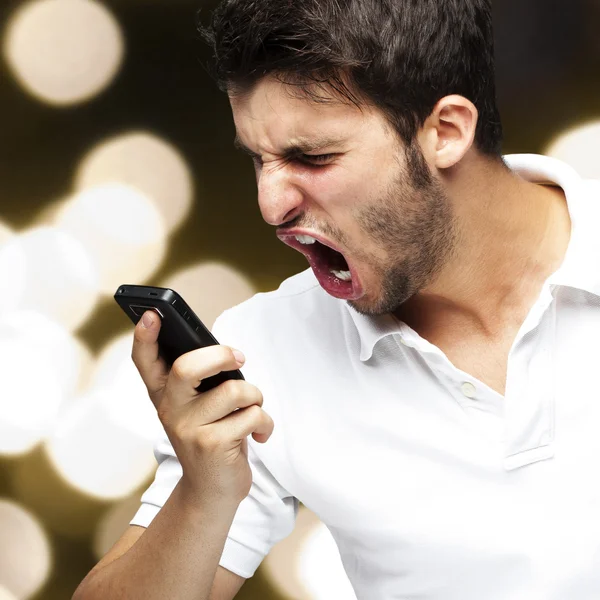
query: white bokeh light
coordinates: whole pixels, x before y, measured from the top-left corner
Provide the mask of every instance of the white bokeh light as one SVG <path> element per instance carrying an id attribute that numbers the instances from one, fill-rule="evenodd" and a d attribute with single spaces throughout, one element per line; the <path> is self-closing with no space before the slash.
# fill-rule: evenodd
<path id="1" fill-rule="evenodd" d="M 17 306 L 24 290 L 25 282 L 24 274 L 20 269 L 19 261 L 22 257 L 18 250 L 13 247 L 6 250 L 5 247 L 9 241 L 13 239 L 15 235 L 12 229 L 4 223 L 0 221 L 0 280 L 5 279 L 5 284 L 0 283 L 0 292 L 4 293 L 0 297 L 0 314 Z"/>
<path id="2" fill-rule="evenodd" d="M 69 234 L 52 227 L 37 227 L 16 235 L 0 248 L 0 314 L 18 308 L 35 310 L 64 326 L 71 331 L 80 326 L 89 316 L 94 309 L 99 295 L 99 283 L 97 271 L 84 247 Z"/>
<path id="3" fill-rule="evenodd" d="M 552 141 L 544 152 L 545 155 L 564 161 L 575 169 L 582 177 L 592 179 L 600 179 L 600 161 L 598 157 L 598 148 L 600 144 L 600 120 L 574 127 L 562 133 Z"/>
<path id="4" fill-rule="evenodd" d="M 204 262 L 178 271 L 164 281 L 160 286 L 172 289 L 180 294 L 210 331 L 216 319 L 223 311 L 239 304 L 252 297 L 256 291 L 251 281 L 244 275 L 228 265 L 218 262 Z"/>
<path id="5" fill-rule="evenodd" d="M 0 563 L 0 582 L 7 592 L 17 598 L 24 599 L 29 598 L 39 591 L 49 577 L 52 565 L 51 547 L 47 533 L 38 520 L 29 511 L 12 501 L 4 499 L 0 499 Z M 0 600 L 6 597 L 11 597 L 0 593 Z"/>
<path id="6" fill-rule="evenodd" d="M 88 391 L 84 397 L 79 398 L 62 414 L 61 421 L 47 443 L 47 452 L 60 476 L 76 488 L 93 497 L 111 500 L 127 497 L 152 475 L 156 468 L 153 447 L 155 440 L 164 433 L 155 408 L 149 397 L 145 386 L 131 358 L 133 333 L 126 333 L 111 342 L 100 352 Z"/>
<path id="7" fill-rule="evenodd" d="M 22 4 L 10 18 L 4 35 L 3 54 L 12 72 L 23 88 L 38 99 L 54 105 L 70 105 L 88 100 L 98 94 L 112 82 L 121 65 L 124 51 L 124 41 L 118 22 L 102 3 L 91 0 L 33 0 Z"/>
<path id="8" fill-rule="evenodd" d="M 82 191 L 66 204 L 56 219 L 56 227 L 77 239 L 84 247 L 90 256 L 100 275 L 100 289 L 104 294 L 112 295 L 120 284 L 130 282 L 141 283 L 154 274 L 163 261 L 166 251 L 166 232 L 162 216 L 149 199 L 135 188 L 118 184 L 110 184 Z"/>
<path id="9" fill-rule="evenodd" d="M 25 344 L 29 343 L 34 350 L 42 354 L 58 377 L 62 392 L 67 397 L 76 393 L 83 388 L 90 375 L 93 359 L 91 352 L 83 342 L 75 337 L 64 327 L 36 311 L 30 310 L 18 310 L 0 315 L 0 339 L 13 338 L 18 338 Z"/>
<path id="10" fill-rule="evenodd" d="M 4 223 L 0 221 L 0 246 L 1 246 L 8 241 L 15 235 L 11 227 Z"/>
<path id="11" fill-rule="evenodd" d="M 0 363 L 2 367 L 2 376 L 0 380 L 0 455 L 20 455 L 28 452 L 42 440 L 49 433 L 56 423 L 60 408 L 66 396 L 64 390 L 65 382 L 70 374 L 56 370 L 59 357 L 49 357 L 43 344 L 35 344 L 30 337 L 9 326 L 0 326 Z"/>
<path id="12" fill-rule="evenodd" d="M 4 244 L 0 245 L 0 314 L 16 309 L 20 304 L 25 292 L 27 276 L 27 260 L 26 251 L 20 239 L 15 242 L 16 236 L 11 236 Z"/>
<path id="13" fill-rule="evenodd" d="M 79 398 L 63 414 L 60 421 L 47 440 L 45 448 L 48 457 L 56 473 L 72 487 L 95 499 L 108 500 L 122 499 L 130 495 L 152 476 L 156 468 L 152 442 L 135 434 L 131 428 L 113 418 L 116 413 L 114 404 L 127 402 L 127 398 L 111 390 L 95 390 Z"/>
<path id="14" fill-rule="evenodd" d="M 92 376 L 90 389 L 109 390 L 114 401 L 106 405 L 106 410 L 111 413 L 111 418 L 134 435 L 151 443 L 163 433 L 161 425 L 155 408 L 150 399 L 145 385 L 131 358 L 133 339 L 133 332 L 121 335 L 106 345 L 99 355 L 96 364 L 96 368 Z M 128 321 L 127 317 L 123 314 L 123 320 Z M 129 322 L 132 329 L 134 325 Z"/>
<path id="15" fill-rule="evenodd" d="M 192 174 L 183 156 L 173 145 L 150 133 L 141 131 L 136 131 L 113 137 L 104 141 L 91 150 L 83 159 L 79 168 L 75 183 L 76 189 L 81 190 L 109 183 L 120 183 L 129 185 L 139 190 L 152 200 L 162 215 L 167 231 L 172 232 L 182 223 L 191 208 L 193 189 Z"/>

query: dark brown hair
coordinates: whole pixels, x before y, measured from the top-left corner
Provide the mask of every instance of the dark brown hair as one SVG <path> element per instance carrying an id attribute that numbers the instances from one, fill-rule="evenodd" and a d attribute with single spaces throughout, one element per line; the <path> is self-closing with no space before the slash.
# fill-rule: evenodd
<path id="1" fill-rule="evenodd" d="M 381 109 L 405 143 L 410 144 L 438 101 L 448 94 L 459 94 L 473 102 L 480 114 L 474 143 L 482 153 L 497 157 L 501 155 L 502 128 L 496 101 L 491 0 L 223 0 L 214 12 L 208 26 L 198 25 L 202 37 L 213 47 L 213 59 L 210 68 L 221 90 L 231 93 L 244 93 L 266 75 L 273 75 L 316 101 L 327 101 L 328 92 L 359 106 L 366 101 Z"/>

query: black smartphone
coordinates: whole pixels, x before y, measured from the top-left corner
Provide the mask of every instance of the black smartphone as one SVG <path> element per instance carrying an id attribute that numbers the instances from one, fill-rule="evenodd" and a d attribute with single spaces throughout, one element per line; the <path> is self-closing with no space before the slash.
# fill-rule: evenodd
<path id="1" fill-rule="evenodd" d="M 136 285 L 120 285 L 113 297 L 135 325 L 145 312 L 151 310 L 157 313 L 161 319 L 161 328 L 158 338 L 159 352 L 161 356 L 170 367 L 180 355 L 203 347 L 220 344 L 178 293 L 171 289 L 156 287 Z M 244 380 L 243 374 L 238 370 L 222 372 L 203 380 L 197 389 L 200 393 L 207 391 L 230 379 Z"/>

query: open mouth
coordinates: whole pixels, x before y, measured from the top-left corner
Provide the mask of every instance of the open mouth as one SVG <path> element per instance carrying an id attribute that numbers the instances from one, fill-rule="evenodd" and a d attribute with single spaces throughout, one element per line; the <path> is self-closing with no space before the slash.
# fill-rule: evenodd
<path id="1" fill-rule="evenodd" d="M 363 294 L 362 287 L 354 270 L 342 253 L 309 235 L 286 235 L 279 237 L 283 242 L 304 254 L 320 284 L 329 294 L 341 299 L 352 300 L 360 298 Z"/>
<path id="2" fill-rule="evenodd" d="M 316 260 L 323 269 L 327 269 L 335 276 L 344 281 L 349 281 L 351 278 L 351 273 L 347 262 L 343 254 L 329 247 L 324 245 L 317 241 L 315 241 L 310 248 L 315 256 Z"/>

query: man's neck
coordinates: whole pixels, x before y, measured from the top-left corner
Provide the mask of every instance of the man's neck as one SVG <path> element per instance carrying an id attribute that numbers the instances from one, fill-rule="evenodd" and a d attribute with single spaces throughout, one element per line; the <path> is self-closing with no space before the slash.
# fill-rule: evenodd
<path id="1" fill-rule="evenodd" d="M 457 215 L 460 233 L 455 255 L 430 285 L 401 306 L 396 316 L 421 333 L 457 329 L 492 339 L 501 337 L 510 325 L 519 326 L 539 294 L 542 284 L 562 264 L 570 238 L 571 223 L 564 193 L 560 188 L 535 184 L 524 180 L 501 165 L 479 164 L 475 160 L 461 168 L 461 172 L 452 172 L 446 184 Z"/>

